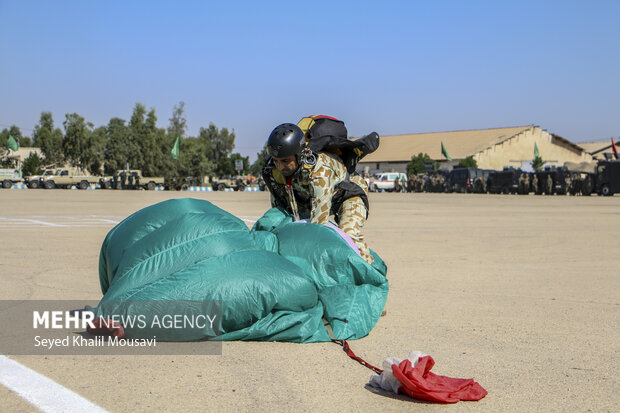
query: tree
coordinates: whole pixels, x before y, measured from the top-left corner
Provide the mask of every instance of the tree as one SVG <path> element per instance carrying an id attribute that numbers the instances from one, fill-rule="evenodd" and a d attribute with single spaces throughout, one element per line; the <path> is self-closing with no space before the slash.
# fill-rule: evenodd
<path id="1" fill-rule="evenodd" d="M 84 159 L 86 168 L 93 174 L 102 175 L 104 171 L 102 167 L 105 159 L 106 133 L 106 127 L 97 127 L 90 135 L 88 148 L 89 156 Z"/>
<path id="2" fill-rule="evenodd" d="M 260 153 L 257 153 L 257 159 L 250 167 L 250 173 L 256 177 L 260 176 L 265 165 L 266 161 L 268 155 L 266 145 L 265 145 Z"/>
<path id="3" fill-rule="evenodd" d="M 64 157 L 63 150 L 63 134 L 61 128 L 54 128 L 54 123 L 51 112 L 42 112 L 39 122 L 35 127 L 33 134 L 34 145 L 40 147 L 45 159 L 45 163 L 48 165 L 55 165 L 61 163 Z"/>
<path id="4" fill-rule="evenodd" d="M 232 176 L 237 174 L 234 167 L 234 161 L 227 155 L 223 155 L 219 160 L 216 167 L 215 172 L 220 177 L 228 175 Z"/>
<path id="5" fill-rule="evenodd" d="M 153 176 L 162 169 L 163 159 L 162 147 L 158 143 L 165 135 L 165 131 L 158 129 L 156 125 L 157 119 L 154 108 L 151 108 L 147 114 L 144 104 L 137 103 L 134 108 L 133 114 L 129 123 L 130 137 L 129 157 L 128 161 L 131 168 L 141 169 L 144 176 Z"/>
<path id="6" fill-rule="evenodd" d="M 418 155 L 412 156 L 411 161 L 407 165 L 407 175 L 416 175 L 425 172 L 425 164 L 432 163 L 434 171 L 437 169 L 437 163 L 426 153 L 419 153 Z"/>
<path id="7" fill-rule="evenodd" d="M 105 129 L 104 164 L 104 174 L 112 175 L 117 170 L 124 169 L 129 160 L 130 142 L 130 134 L 129 129 L 125 123 L 125 120 L 116 117 L 111 119 Z"/>
<path id="8" fill-rule="evenodd" d="M 546 162 L 539 156 L 535 156 L 532 162 L 531 163 L 532 168 L 536 171 L 540 171 L 543 167 Z"/>
<path id="9" fill-rule="evenodd" d="M 63 124 L 65 131 L 65 135 L 63 141 L 63 149 L 65 158 L 72 166 L 76 166 L 83 169 L 92 164 L 94 155 L 92 144 L 92 131 L 93 125 L 89 122 L 87 123 L 84 118 L 76 113 L 71 114 L 66 114 Z"/>
<path id="10" fill-rule="evenodd" d="M 204 144 L 207 157 L 218 163 L 221 157 L 230 155 L 234 148 L 235 132 L 230 133 L 227 128 L 218 129 L 213 123 L 210 123 L 208 128 L 201 127 L 199 133 L 199 138 Z"/>
<path id="11" fill-rule="evenodd" d="M 182 176 L 204 177 L 212 174 L 215 169 L 215 165 L 212 160 L 205 157 L 203 144 L 199 139 L 193 138 L 188 138 L 180 140 L 180 155 L 178 159 L 179 170 L 173 169 L 167 170 L 165 176 L 175 176 L 177 173 Z"/>
<path id="12" fill-rule="evenodd" d="M 18 144 L 20 148 L 26 145 L 22 145 L 24 138 L 21 133 L 21 131 L 19 127 L 15 125 L 11 125 L 9 129 L 3 129 L 0 135 L 0 145 L 2 149 L 6 149 L 7 143 L 10 135 L 11 135 Z"/>
<path id="13" fill-rule="evenodd" d="M 42 173 L 44 164 L 44 160 L 40 157 L 34 152 L 31 152 L 29 156 L 23 161 L 22 166 L 22 176 L 40 175 Z"/>
<path id="14" fill-rule="evenodd" d="M 472 157 L 474 156 L 469 156 L 465 158 L 460 160 L 458 166 L 461 167 L 469 168 L 469 167 L 473 168 L 477 168 L 477 161 Z"/>
<path id="15" fill-rule="evenodd" d="M 184 116 L 184 108 L 185 104 L 182 100 L 179 104 L 173 107 L 173 112 L 172 116 L 169 120 L 170 124 L 167 130 L 169 136 L 182 138 L 185 137 L 186 129 L 186 120 Z"/>

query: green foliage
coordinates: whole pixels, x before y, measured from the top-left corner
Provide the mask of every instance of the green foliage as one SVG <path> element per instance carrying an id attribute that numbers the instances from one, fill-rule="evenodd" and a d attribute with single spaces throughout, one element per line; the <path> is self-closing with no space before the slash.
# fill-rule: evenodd
<path id="1" fill-rule="evenodd" d="M 54 128 L 54 123 L 51 112 L 42 112 L 39 122 L 35 127 L 33 134 L 34 145 L 40 148 L 47 165 L 54 165 L 62 163 L 64 158 L 62 142 L 63 142 L 63 131 L 59 128 Z"/>
<path id="2" fill-rule="evenodd" d="M 469 168 L 469 167 L 473 168 L 477 168 L 477 161 L 472 157 L 474 156 L 469 156 L 465 158 L 460 160 L 458 166 L 461 167 Z"/>
<path id="3" fill-rule="evenodd" d="M 199 133 L 199 138 L 203 143 L 206 149 L 206 154 L 207 158 L 211 159 L 218 163 L 222 157 L 229 156 L 234 148 L 235 132 L 230 133 L 227 128 L 218 129 L 213 123 L 210 123 L 208 128 L 201 127 Z"/>
<path id="4" fill-rule="evenodd" d="M 43 171 L 44 159 L 38 156 L 35 152 L 31 152 L 29 156 L 23 161 L 22 166 L 22 176 L 24 177 L 34 175 L 40 175 Z"/>
<path id="5" fill-rule="evenodd" d="M 21 147 L 26 145 L 22 145 L 25 139 L 30 140 L 22 136 L 20 128 L 14 125 L 13 125 L 8 129 L 4 128 L 0 134 L 0 151 L 5 151 L 1 154 L 6 155 L 7 151 L 6 150 L 9 136 L 12 136 L 16 142 Z"/>
<path id="6" fill-rule="evenodd" d="M 536 171 L 540 171 L 543 167 L 546 162 L 539 156 L 536 156 L 531 163 L 532 168 Z"/>
<path id="7" fill-rule="evenodd" d="M 202 177 L 214 174 L 219 165 L 219 171 L 235 174 L 234 159 L 244 159 L 244 173 L 250 172 L 249 158 L 233 153 L 235 134 L 226 128 L 219 129 L 211 122 L 208 127 L 201 127 L 198 138 L 186 137 L 187 122 L 184 116 L 184 102 L 180 102 L 174 108 L 168 129 L 156 127 L 157 117 L 154 109 L 147 110 L 144 104 L 136 103 L 129 121 L 113 117 L 106 126 L 96 128 L 77 113 L 65 114 L 64 129 L 55 128 L 51 112 L 42 112 L 40 119 L 33 132 L 33 144 L 41 148 L 45 166 L 59 166 L 66 162 L 91 172 L 111 175 L 118 169 L 141 169 L 144 176 L 191 176 Z M 5 155 L 9 152 L 4 148 L 10 134 L 22 145 L 30 145 L 29 138 L 23 137 L 18 127 L 13 126 L 0 132 L 0 162 L 6 163 L 5 167 L 14 167 Z M 178 135 L 180 139 L 180 158 L 175 161 L 169 153 Z M 261 164 L 255 164 L 255 169 L 263 168 Z"/>
<path id="8" fill-rule="evenodd" d="M 250 167 L 250 172 L 252 175 L 257 177 L 261 175 L 265 164 L 266 163 L 265 159 L 267 158 L 267 150 L 266 145 L 265 145 L 260 153 L 257 153 L 257 159 Z"/>
<path id="9" fill-rule="evenodd" d="M 87 123 L 84 118 L 76 113 L 71 114 L 66 114 L 63 124 L 65 131 L 65 135 L 63 141 L 63 150 L 65 155 L 65 159 L 72 165 L 84 169 L 88 167 L 93 161 L 95 155 L 92 146 L 92 123 Z"/>
<path id="10" fill-rule="evenodd" d="M 185 104 L 182 100 L 179 104 L 174 106 L 173 110 L 173 114 L 169 121 L 170 123 L 168 129 L 167 128 L 168 135 L 176 138 L 177 136 L 181 138 L 185 137 L 186 129 L 186 120 L 184 116 L 184 108 Z"/>
<path id="11" fill-rule="evenodd" d="M 184 176 L 203 177 L 213 174 L 215 169 L 215 165 L 213 161 L 204 156 L 205 150 L 204 143 L 195 138 L 180 139 L 180 153 L 177 164 L 178 162 L 178 170 L 174 167 L 167 169 L 165 176 Z M 167 157 L 171 160 L 173 158 Z"/>
<path id="12" fill-rule="evenodd" d="M 433 169 L 436 170 L 437 168 L 437 163 L 426 153 L 419 153 L 418 155 L 412 156 L 411 161 L 407 165 L 407 175 L 416 175 L 424 172 L 424 163 L 433 163 Z"/>

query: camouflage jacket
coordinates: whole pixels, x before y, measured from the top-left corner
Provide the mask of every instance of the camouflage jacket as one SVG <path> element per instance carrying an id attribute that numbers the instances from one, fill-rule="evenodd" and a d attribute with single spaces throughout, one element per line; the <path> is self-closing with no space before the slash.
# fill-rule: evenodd
<path id="1" fill-rule="evenodd" d="M 329 153 L 318 153 L 316 157 L 316 163 L 312 165 L 302 164 L 296 174 L 288 178 L 284 177 L 274 165 L 272 161 L 268 161 L 262 175 L 271 193 L 271 201 L 272 207 L 281 207 L 300 219 L 310 219 L 310 222 L 327 225 L 329 216 L 334 214 L 338 222 L 339 208 L 346 199 L 358 196 L 362 198 L 368 211 L 367 193 L 368 189 L 366 183 L 362 177 L 357 174 L 348 175 L 345 165 L 334 155 Z"/>

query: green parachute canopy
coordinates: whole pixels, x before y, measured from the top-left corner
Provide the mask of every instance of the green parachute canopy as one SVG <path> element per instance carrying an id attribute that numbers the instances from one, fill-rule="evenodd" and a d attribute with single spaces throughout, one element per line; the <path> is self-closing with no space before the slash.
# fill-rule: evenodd
<path id="1" fill-rule="evenodd" d="M 250 230 L 242 220 L 204 200 L 185 198 L 165 201 L 140 210 L 122 221 L 108 233 L 101 248 L 99 270 L 101 288 L 104 295 L 95 312 L 96 316 L 123 318 L 141 313 L 159 314 L 178 309 L 185 302 L 221 302 L 221 318 L 217 331 L 189 329 L 145 329 L 138 326 L 123 325 L 127 338 L 149 338 L 155 335 L 167 341 L 189 341 L 206 339 L 227 340 L 256 340 L 310 342 L 331 340 L 324 325 L 329 324 L 336 339 L 356 339 L 367 335 L 378 321 L 387 298 L 388 288 L 385 263 L 373 252 L 376 261 L 372 266 L 362 259 L 337 231 L 326 226 L 307 223 L 294 223 L 290 215 L 279 209 L 270 209 Z M 130 305 L 140 301 L 140 306 Z"/>

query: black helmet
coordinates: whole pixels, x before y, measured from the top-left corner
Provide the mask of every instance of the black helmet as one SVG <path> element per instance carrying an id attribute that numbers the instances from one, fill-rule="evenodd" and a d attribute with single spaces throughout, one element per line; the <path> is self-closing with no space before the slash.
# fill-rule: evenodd
<path id="1" fill-rule="evenodd" d="M 304 133 L 297 125 L 290 123 L 285 123 L 276 127 L 271 133 L 267 141 L 267 151 L 270 156 L 280 158 L 295 155 L 299 160 L 299 156 L 304 148 L 306 142 Z"/>

